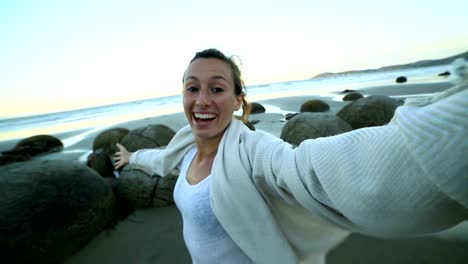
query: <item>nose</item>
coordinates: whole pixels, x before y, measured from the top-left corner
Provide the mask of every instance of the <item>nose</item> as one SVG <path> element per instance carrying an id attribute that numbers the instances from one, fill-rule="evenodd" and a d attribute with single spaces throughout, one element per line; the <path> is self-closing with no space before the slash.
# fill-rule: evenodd
<path id="1" fill-rule="evenodd" d="M 207 90 L 208 89 L 202 89 L 198 94 L 197 98 L 196 103 L 198 106 L 207 106 L 209 105 L 211 101 L 210 96 Z"/>

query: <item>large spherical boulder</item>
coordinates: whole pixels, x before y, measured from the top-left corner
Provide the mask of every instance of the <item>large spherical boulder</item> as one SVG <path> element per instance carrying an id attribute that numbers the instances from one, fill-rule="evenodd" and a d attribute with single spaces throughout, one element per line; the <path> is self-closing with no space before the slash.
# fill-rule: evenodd
<path id="1" fill-rule="evenodd" d="M 61 263 L 84 246 L 110 223 L 114 216 L 114 197 L 110 187 L 95 171 L 78 162 L 61 160 L 33 160 L 4 166 L 0 171 L 0 253 L 4 259 L 13 260 L 17 263 Z"/>
<path id="2" fill-rule="evenodd" d="M 88 157 L 87 161 L 87 165 L 97 171 L 102 177 L 107 178 L 115 178 L 114 169 L 114 165 L 112 161 L 113 159 L 113 155 L 111 156 L 106 154 L 102 151 L 93 151 Z"/>
<path id="3" fill-rule="evenodd" d="M 386 96 L 369 96 L 357 100 L 350 103 L 343 107 L 336 115 L 341 118 L 350 124 L 353 129 L 363 128 L 364 127 L 379 126 L 387 124 L 392 118 L 396 109 L 401 103 L 394 99 Z"/>
<path id="4" fill-rule="evenodd" d="M 295 145 L 299 145 L 303 140 L 330 136 L 340 134 L 352 130 L 351 126 L 340 118 L 335 115 L 324 113 L 300 113 L 288 121 L 283 127 L 281 133 L 280 138 L 289 143 Z"/>
<path id="5" fill-rule="evenodd" d="M 351 92 L 347 94 L 341 99 L 344 101 L 354 101 L 358 99 L 363 98 L 363 95 L 361 93 L 357 92 Z"/>
<path id="6" fill-rule="evenodd" d="M 255 102 L 252 102 L 251 105 L 251 114 L 265 113 L 266 109 L 265 110 L 264 106 L 259 103 Z"/>
<path id="7" fill-rule="evenodd" d="M 446 72 L 439 73 L 438 76 L 440 76 L 447 77 L 451 75 L 452 74 L 448 71 L 444 71 Z"/>
<path id="8" fill-rule="evenodd" d="M 305 102 L 301 105 L 300 110 L 301 114 L 303 112 L 324 112 L 329 111 L 330 107 L 327 103 L 321 100 L 317 99 L 313 99 Z"/>
<path id="9" fill-rule="evenodd" d="M 96 170 L 100 175 L 106 178 L 114 178 L 114 167 L 112 161 L 114 157 L 115 152 L 117 151 L 116 144 L 120 142 L 130 131 L 125 128 L 116 128 L 108 129 L 98 134 L 95 138 L 93 142 L 93 152 L 88 156 L 87 165 L 92 168 Z"/>
<path id="10" fill-rule="evenodd" d="M 345 93 L 349 93 L 356 92 L 358 91 L 350 89 L 346 89 L 341 92 L 342 94 Z"/>
<path id="11" fill-rule="evenodd" d="M 173 130 L 166 126 L 161 124 L 154 124 L 152 125 L 148 125 L 144 127 L 135 129 L 131 131 L 125 136 L 122 139 L 120 143 L 127 148 L 128 151 L 133 152 L 140 149 L 151 148 L 155 148 L 167 145 L 175 134 Z"/>
<path id="12" fill-rule="evenodd" d="M 104 131 L 98 134 L 95 138 L 93 144 L 93 151 L 95 151 L 99 150 L 106 154 L 110 156 L 113 156 L 116 151 L 116 143 L 119 143 L 125 135 L 126 136 L 130 131 L 126 128 L 112 128 Z"/>
<path id="13" fill-rule="evenodd" d="M 13 149 L 1 152 L 3 155 L 24 156 L 26 159 L 40 154 L 47 153 L 58 152 L 62 150 L 64 146 L 60 139 L 56 138 L 55 136 L 47 135 L 35 135 L 37 136 L 32 136 L 24 139 L 18 142 Z"/>
<path id="14" fill-rule="evenodd" d="M 125 203 L 134 208 L 163 207 L 174 203 L 173 198 L 173 191 L 178 177 L 179 171 L 175 170 L 169 175 L 162 177 L 156 175 L 152 175 L 137 166 L 129 164 L 130 165 L 125 166 L 120 175 L 118 184 L 115 191 L 120 200 L 124 201 Z"/>
<path id="15" fill-rule="evenodd" d="M 396 78 L 395 81 L 397 83 L 403 83 L 407 82 L 407 77 L 403 76 L 400 76 Z"/>
<path id="16" fill-rule="evenodd" d="M 0 166 L 2 166 L 11 163 L 16 162 L 20 162 L 30 160 L 30 158 L 29 156 L 17 155 L 0 155 Z"/>

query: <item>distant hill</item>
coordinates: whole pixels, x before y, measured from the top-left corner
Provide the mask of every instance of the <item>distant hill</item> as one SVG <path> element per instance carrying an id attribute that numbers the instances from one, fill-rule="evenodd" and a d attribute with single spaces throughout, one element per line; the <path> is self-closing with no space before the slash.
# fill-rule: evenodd
<path id="1" fill-rule="evenodd" d="M 347 71 L 343 72 L 335 73 L 328 72 L 317 75 L 312 78 L 328 77 L 336 75 L 341 75 L 359 73 L 368 73 L 384 71 L 397 70 L 412 68 L 425 67 L 449 64 L 458 58 L 463 58 L 468 60 L 468 50 L 467 52 L 441 59 L 433 60 L 423 60 L 406 64 L 387 66 L 375 69 L 357 70 Z"/>

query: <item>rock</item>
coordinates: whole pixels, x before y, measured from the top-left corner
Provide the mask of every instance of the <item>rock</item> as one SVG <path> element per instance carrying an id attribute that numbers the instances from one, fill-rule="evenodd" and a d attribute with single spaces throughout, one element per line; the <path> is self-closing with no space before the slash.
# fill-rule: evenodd
<path id="1" fill-rule="evenodd" d="M 446 72 L 443 72 L 437 75 L 440 76 L 444 76 L 445 77 L 450 76 L 451 73 L 448 71 L 444 71 Z"/>
<path id="2" fill-rule="evenodd" d="M 107 178 L 115 178 L 114 170 L 114 166 L 112 160 L 113 156 L 110 156 L 106 154 L 101 149 L 98 150 L 91 153 L 88 157 L 87 162 L 87 166 L 97 171 L 102 177 Z"/>
<path id="3" fill-rule="evenodd" d="M 346 89 L 344 90 L 340 93 L 349 93 L 356 92 L 358 91 L 350 89 Z"/>
<path id="4" fill-rule="evenodd" d="M 357 92 L 351 92 L 344 96 L 342 100 L 345 101 L 354 101 L 358 99 L 363 98 L 363 95 L 361 93 Z"/>
<path id="5" fill-rule="evenodd" d="M 253 102 L 251 104 L 251 114 L 265 113 L 266 109 L 259 103 Z"/>
<path id="6" fill-rule="evenodd" d="M 30 157 L 45 153 L 58 152 L 63 149 L 63 143 L 57 138 L 53 136 L 49 135 L 37 135 L 30 137 L 26 138 L 18 142 L 13 149 L 1 152 L 4 155 L 10 155 Z"/>
<path id="7" fill-rule="evenodd" d="M 30 160 L 30 156 L 16 155 L 10 154 L 12 155 L 0 155 L 0 166 L 2 166 L 11 163 L 16 162 L 20 162 Z"/>
<path id="8" fill-rule="evenodd" d="M 93 152 L 88 156 L 87 165 L 92 168 L 96 170 L 102 177 L 109 178 L 114 178 L 114 168 L 112 160 L 116 151 L 117 151 L 116 144 L 120 142 L 130 131 L 125 128 L 113 128 L 106 130 L 97 135 L 93 142 Z"/>
<path id="9" fill-rule="evenodd" d="M 283 127 L 281 133 L 280 138 L 289 143 L 298 146 L 303 140 L 330 136 L 339 134 L 350 131 L 352 130 L 351 126 L 340 118 L 335 115 L 324 113 L 300 113 L 288 121 Z"/>
<path id="10" fill-rule="evenodd" d="M 130 131 L 127 135 L 123 137 L 120 143 L 127 148 L 128 151 L 133 152 L 140 149 L 151 148 L 156 148 L 166 146 L 175 134 L 173 130 L 164 125 L 158 124 L 153 124 L 155 125 L 150 125 Z"/>
<path id="11" fill-rule="evenodd" d="M 353 129 L 363 128 L 364 127 L 379 126 L 387 124 L 392 118 L 397 107 L 401 104 L 396 100 L 386 96 L 370 96 L 361 98 L 348 104 L 341 109 L 337 114 L 340 118 L 349 123 Z"/>
<path id="12" fill-rule="evenodd" d="M 397 77 L 395 81 L 397 82 L 395 83 L 403 83 L 407 82 L 407 77 L 403 76 L 398 76 L 400 77 Z"/>
<path id="13" fill-rule="evenodd" d="M 295 116 L 299 114 L 300 113 L 287 113 L 285 116 L 285 120 L 289 120 Z"/>
<path id="14" fill-rule="evenodd" d="M 116 148 L 116 143 L 119 143 L 122 139 L 125 136 L 130 132 L 128 129 L 124 128 L 112 128 L 107 130 L 106 130 L 97 135 L 93 143 L 93 151 L 101 150 L 105 154 L 110 155 L 108 156 L 113 156 L 117 149 Z"/>
<path id="15" fill-rule="evenodd" d="M 160 207 L 166 206 L 174 203 L 173 198 L 173 192 L 179 172 L 178 170 L 174 170 L 174 172 L 164 178 L 156 175 L 150 175 L 149 173 L 138 167 L 130 164 L 130 165 L 125 166 L 120 175 L 118 184 L 115 191 L 117 196 L 135 209 L 139 208 Z"/>
<path id="16" fill-rule="evenodd" d="M 16 263 L 60 263 L 67 259 L 103 230 L 112 220 L 114 216 L 114 196 L 106 181 L 90 168 L 78 162 L 61 160 L 33 160 L 4 166 L 0 171 L 0 253 L 4 259 L 14 259 Z"/>
<path id="17" fill-rule="evenodd" d="M 329 111 L 330 107 L 327 103 L 321 100 L 317 99 L 312 99 L 314 100 L 309 100 L 303 103 L 301 107 L 300 108 L 300 112 L 324 112 Z"/>

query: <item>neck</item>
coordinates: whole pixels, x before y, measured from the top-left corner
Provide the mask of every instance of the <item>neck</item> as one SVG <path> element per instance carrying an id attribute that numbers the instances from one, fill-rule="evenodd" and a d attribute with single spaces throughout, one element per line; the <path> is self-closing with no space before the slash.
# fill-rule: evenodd
<path id="1" fill-rule="evenodd" d="M 216 138 L 212 139 L 203 139 L 205 140 L 199 139 L 197 141 L 197 154 L 196 156 L 197 160 L 214 159 L 215 155 L 216 155 L 221 138 Z"/>

